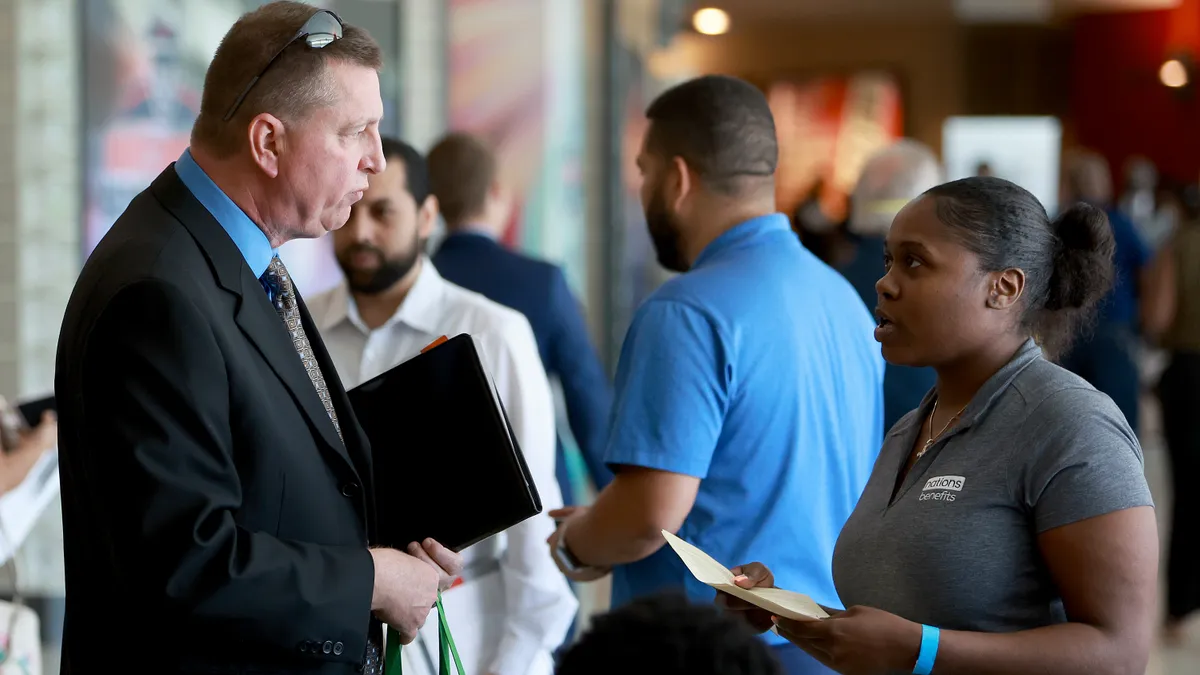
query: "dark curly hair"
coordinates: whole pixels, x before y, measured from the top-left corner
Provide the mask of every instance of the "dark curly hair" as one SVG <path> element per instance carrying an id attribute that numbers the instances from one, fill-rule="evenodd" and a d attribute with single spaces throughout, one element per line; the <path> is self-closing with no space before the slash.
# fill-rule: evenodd
<path id="1" fill-rule="evenodd" d="M 1093 317 L 1096 306 L 1112 287 L 1114 280 L 1114 236 L 1105 211 L 1085 203 L 1074 204 L 1051 221 L 1038 199 L 1016 184 L 996 177 L 973 177 L 950 182 L 933 188 L 925 194 L 935 199 L 937 216 L 963 245 L 978 256 L 981 268 L 988 273 L 1012 268 L 1021 269 L 1025 275 L 1023 327 L 1053 356 L 1062 354 Z"/>
<path id="2" fill-rule="evenodd" d="M 741 620 L 727 615 L 712 605 L 698 605 L 677 594 L 664 594 L 640 599 L 594 619 L 591 628 L 563 655 L 556 672 L 560 675 L 782 675 L 781 667 L 768 646 Z"/>

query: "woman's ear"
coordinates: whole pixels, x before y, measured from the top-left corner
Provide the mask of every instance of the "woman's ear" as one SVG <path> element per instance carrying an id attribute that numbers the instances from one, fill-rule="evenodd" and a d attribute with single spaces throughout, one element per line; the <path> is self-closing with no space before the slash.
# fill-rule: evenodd
<path id="1" fill-rule="evenodd" d="M 1025 282 L 1025 274 L 1021 269 L 1011 268 L 994 275 L 992 281 L 987 302 L 988 308 L 1004 310 L 1015 306 L 1019 301 L 1023 293 Z"/>

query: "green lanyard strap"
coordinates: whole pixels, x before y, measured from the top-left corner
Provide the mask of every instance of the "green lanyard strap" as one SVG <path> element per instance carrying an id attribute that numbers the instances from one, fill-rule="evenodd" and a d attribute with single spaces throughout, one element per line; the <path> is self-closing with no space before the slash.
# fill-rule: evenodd
<path id="1" fill-rule="evenodd" d="M 451 675 L 451 659 L 458 675 L 466 675 L 462 662 L 451 633 L 443 606 L 441 593 L 439 592 L 436 603 L 436 608 L 439 619 L 439 675 Z M 401 646 L 399 633 L 389 626 L 385 651 L 385 675 L 402 675 Z"/>

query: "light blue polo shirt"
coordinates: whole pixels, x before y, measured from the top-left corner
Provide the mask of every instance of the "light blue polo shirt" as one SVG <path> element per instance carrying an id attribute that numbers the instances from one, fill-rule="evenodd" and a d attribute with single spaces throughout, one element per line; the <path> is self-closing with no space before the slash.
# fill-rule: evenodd
<path id="1" fill-rule="evenodd" d="M 741 223 L 708 246 L 690 271 L 665 283 L 639 308 L 625 339 L 618 368 L 611 434 L 605 460 L 612 465 L 634 465 L 702 478 L 696 503 L 678 534 L 728 567 L 759 560 L 771 568 L 780 587 L 807 594 L 826 606 L 840 607 L 830 571 L 834 544 L 868 480 L 882 441 L 884 360 L 873 337 L 874 321 L 849 282 L 802 247 L 784 215 L 774 214 Z M 694 580 L 668 546 L 648 558 L 613 570 L 613 606 L 659 591 L 684 589 L 694 601 L 710 602 L 715 592 Z"/>

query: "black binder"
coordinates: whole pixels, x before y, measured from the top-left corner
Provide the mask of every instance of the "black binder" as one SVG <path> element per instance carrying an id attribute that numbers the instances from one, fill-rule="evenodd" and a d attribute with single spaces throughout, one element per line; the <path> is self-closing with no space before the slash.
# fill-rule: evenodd
<path id="1" fill-rule="evenodd" d="M 402 549 L 428 537 L 457 552 L 542 512 L 542 503 L 501 401 L 470 336 L 462 334 L 434 345 L 411 359 L 347 392 L 372 449 L 379 545 Z"/>

